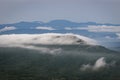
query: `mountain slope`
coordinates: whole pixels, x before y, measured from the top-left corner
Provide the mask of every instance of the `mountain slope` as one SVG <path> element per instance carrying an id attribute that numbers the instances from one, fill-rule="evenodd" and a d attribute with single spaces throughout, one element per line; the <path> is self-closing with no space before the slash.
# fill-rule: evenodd
<path id="1" fill-rule="evenodd" d="M 45 47 L 56 48 L 62 48 L 63 51 L 59 52 L 54 52 L 56 53 L 52 54 L 48 52 L 41 52 L 34 50 L 25 49 L 19 48 L 0 48 L 0 79 L 5 80 L 12 80 L 16 79 L 19 80 L 23 79 L 30 80 L 28 79 L 36 80 L 40 79 L 45 80 L 50 80 L 55 79 L 62 80 L 62 79 L 69 80 L 67 79 L 71 80 L 76 79 L 76 80 L 80 79 L 89 80 L 97 80 L 99 77 L 99 80 L 108 80 L 106 79 L 113 80 L 119 80 L 120 73 L 119 71 L 120 67 L 120 63 L 119 54 L 113 51 L 114 52 L 112 52 L 107 49 L 101 47 L 97 47 L 93 46 L 94 47 L 89 48 L 89 46 L 68 45 L 58 46 L 60 45 L 52 46 L 50 45 Z M 92 64 L 98 59 L 102 57 L 105 57 L 109 66 L 102 69 L 102 67 L 97 71 L 81 71 L 80 69 L 82 65 L 91 63 Z M 116 62 L 115 64 L 111 61 L 115 61 Z M 97 77 L 94 77 L 95 76 Z M 106 77 L 103 77 L 104 76 Z"/>
<path id="2" fill-rule="evenodd" d="M 17 35 L 10 36 L 12 35 L 1 35 L 0 40 L 2 40 L 2 43 L 0 43 L 0 79 L 5 80 L 41 80 L 39 79 L 46 80 L 81 80 L 108 80 L 119 80 L 120 78 L 120 71 L 119 73 L 120 65 L 120 53 L 113 51 L 101 46 L 89 44 L 86 44 L 86 42 L 91 43 L 91 40 L 87 39 L 87 41 L 83 37 L 75 38 L 75 35 L 67 34 L 68 35 L 62 34 L 57 35 L 55 34 L 45 34 L 41 36 L 40 35 L 35 35 L 36 37 L 26 35 L 26 37 L 21 34 L 20 37 L 12 37 Z M 70 42 L 71 44 L 53 44 L 57 41 L 63 43 L 66 39 L 68 42 L 70 38 L 73 38 L 72 42 Z M 80 43 L 78 44 L 72 43 L 77 40 L 80 39 Z M 52 44 L 44 44 L 44 40 L 51 42 Z M 53 40 L 57 37 L 58 39 L 54 41 L 54 43 L 52 43 L 51 39 L 50 39 L 52 36 Z M 48 38 L 49 37 L 45 35 L 53 35 Z M 81 44 L 82 41 L 84 44 Z M 7 38 L 9 38 L 9 42 L 8 40 Z"/>

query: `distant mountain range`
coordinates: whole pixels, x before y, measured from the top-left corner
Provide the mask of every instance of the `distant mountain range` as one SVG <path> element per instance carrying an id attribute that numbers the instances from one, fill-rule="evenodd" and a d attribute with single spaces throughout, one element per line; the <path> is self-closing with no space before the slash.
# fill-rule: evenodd
<path id="1" fill-rule="evenodd" d="M 66 20 L 52 20 L 52 21 L 45 23 L 40 21 L 26 22 L 23 21 L 21 22 L 9 24 L 0 24 L 0 34 L 15 34 L 13 33 L 19 34 L 28 33 L 28 34 L 43 33 L 52 33 L 50 32 L 55 33 L 73 33 L 80 34 L 91 37 L 91 36 L 93 37 L 97 37 L 99 34 L 99 37 L 104 36 L 102 35 L 107 36 L 109 33 L 109 35 L 114 36 L 116 35 L 112 33 L 112 35 L 110 32 L 104 33 L 105 32 L 99 33 L 90 32 L 86 30 L 79 30 L 81 29 L 77 30 L 78 29 L 74 30 L 69 29 L 72 28 L 84 27 L 93 26 L 103 26 L 101 25 L 110 26 L 120 26 L 120 24 L 112 24 L 106 23 L 104 24 L 93 22 L 79 23 Z M 98 35 L 95 35 L 96 34 Z"/>
<path id="2" fill-rule="evenodd" d="M 63 29 L 65 28 L 63 27 L 86 27 L 92 25 L 96 25 L 94 26 L 101 25 L 114 26 L 120 26 L 120 24 L 111 24 L 107 23 L 103 24 L 101 23 L 91 22 L 79 23 L 66 20 L 52 20 L 52 21 L 45 23 L 40 21 L 26 22 L 23 21 L 21 22 L 9 24 L 2 24 L 0 25 L 0 29 L 5 27 L 6 26 L 14 26 L 19 29 L 28 29 L 32 27 L 45 26 L 49 26 L 54 28 Z"/>
<path id="3" fill-rule="evenodd" d="M 104 23 L 88 22 L 74 22 L 67 20 L 51 20 L 53 21 L 46 22 L 38 21 L 26 22 L 24 21 L 16 23 L 6 24 L 0 24 L 0 35 L 5 34 L 34 34 L 49 33 L 71 33 L 78 34 L 89 37 L 95 39 L 99 41 L 105 41 L 112 39 L 112 38 L 117 39 L 118 35 L 117 37 L 116 32 L 114 32 L 116 29 L 119 33 L 120 29 L 119 31 L 120 24 L 116 24 Z M 112 44 L 108 42 L 107 44 L 105 43 L 107 42 L 103 43 L 103 45 L 111 44 L 113 47 L 113 44 L 117 42 L 116 41 L 115 39 L 115 42 L 113 41 Z M 91 25 L 93 30 L 93 31 L 88 30 L 91 29 Z M 108 31 L 105 32 L 104 29 L 105 27 L 106 31 L 108 28 Z M 98 30 L 104 30 L 102 31 L 96 31 Z M 113 32 L 109 31 L 110 30 L 114 31 Z M 117 43 L 120 43 L 119 40 Z M 117 27 L 114 29 L 112 28 Z M 95 32 L 94 30 L 95 28 Z M 120 46 L 116 46 L 118 47 Z M 114 46 L 116 47 L 115 45 Z"/>

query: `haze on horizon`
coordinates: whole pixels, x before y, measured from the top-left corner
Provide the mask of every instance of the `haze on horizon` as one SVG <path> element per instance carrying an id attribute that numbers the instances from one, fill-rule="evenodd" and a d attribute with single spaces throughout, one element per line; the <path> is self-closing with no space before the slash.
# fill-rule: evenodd
<path id="1" fill-rule="evenodd" d="M 86 22 L 91 21 L 99 23 L 110 23 L 119 24 L 120 22 L 120 11 L 119 9 L 120 5 L 120 1 L 118 0 L 0 0 L 0 24 L 7 23 L 13 23 L 21 21 L 42 21 L 47 22 L 51 20 L 59 19 L 63 19 L 70 20 L 76 22 Z"/>

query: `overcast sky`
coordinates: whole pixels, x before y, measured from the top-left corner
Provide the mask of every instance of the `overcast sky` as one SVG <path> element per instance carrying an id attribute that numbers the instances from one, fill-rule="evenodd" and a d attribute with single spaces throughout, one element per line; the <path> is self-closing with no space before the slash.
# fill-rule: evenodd
<path id="1" fill-rule="evenodd" d="M 51 20 L 59 19 L 63 19 L 70 20 L 76 22 L 85 22 L 92 21 L 100 23 L 110 23 L 119 24 L 120 22 L 120 0 L 0 0 L 0 23 L 13 23 L 21 21 L 42 21 L 47 22 Z"/>

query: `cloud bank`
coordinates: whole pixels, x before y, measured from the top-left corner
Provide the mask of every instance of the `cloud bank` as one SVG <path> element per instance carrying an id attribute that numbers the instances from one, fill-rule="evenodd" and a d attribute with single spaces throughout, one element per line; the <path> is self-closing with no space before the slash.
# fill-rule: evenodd
<path id="1" fill-rule="evenodd" d="M 47 27 L 43 26 L 45 27 L 40 26 L 35 28 L 37 29 L 40 30 L 38 29 L 43 30 L 57 30 L 51 27 Z"/>
<path id="2" fill-rule="evenodd" d="M 0 45 L 9 45 L 11 42 L 13 45 L 18 44 L 38 44 L 49 45 L 53 45 L 57 44 L 60 45 L 67 44 L 65 45 L 78 44 L 86 44 L 93 45 L 97 45 L 97 42 L 94 40 L 87 37 L 85 37 L 83 36 L 70 33 L 63 34 L 53 33 L 47 33 L 43 34 L 18 34 L 4 35 L 0 35 L 0 41 L 1 41 Z"/>
<path id="3" fill-rule="evenodd" d="M 0 32 L 10 31 L 11 30 L 15 30 L 17 28 L 13 26 L 8 26 L 10 27 L 7 26 L 5 27 L 1 29 L 0 28 Z"/>
<path id="4" fill-rule="evenodd" d="M 88 26 L 88 31 L 93 32 L 120 32 L 120 26 L 108 26 L 104 25 L 102 26 Z"/>
<path id="5" fill-rule="evenodd" d="M 99 58 L 97 61 L 96 61 L 94 65 L 86 64 L 82 65 L 80 69 L 82 71 L 86 71 L 90 70 L 93 71 L 97 71 L 101 69 L 103 69 L 107 67 L 112 66 L 116 63 L 114 62 L 112 62 L 108 64 L 108 62 L 107 64 L 104 57 Z"/>
<path id="6" fill-rule="evenodd" d="M 74 34 L 66 34 L 50 33 L 47 33 L 43 34 L 16 34 L 4 35 L 0 35 L 0 47 L 18 47 L 30 49 L 37 50 L 43 52 L 55 53 L 56 52 L 58 53 L 62 51 L 62 49 L 60 48 L 51 48 L 36 46 L 34 45 L 72 45 L 74 44 L 79 45 L 83 44 L 81 45 L 97 45 L 97 42 L 92 39 L 82 36 Z"/>
<path id="7" fill-rule="evenodd" d="M 120 32 L 120 26 L 109 26 L 104 25 L 100 26 L 95 26 L 81 27 L 72 28 L 70 27 L 65 27 L 65 30 L 88 30 L 90 32 Z"/>

